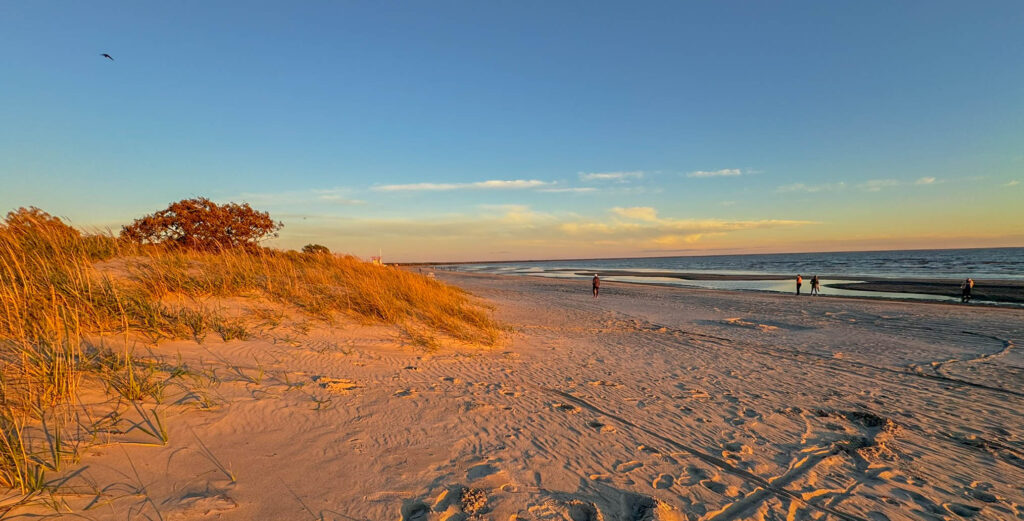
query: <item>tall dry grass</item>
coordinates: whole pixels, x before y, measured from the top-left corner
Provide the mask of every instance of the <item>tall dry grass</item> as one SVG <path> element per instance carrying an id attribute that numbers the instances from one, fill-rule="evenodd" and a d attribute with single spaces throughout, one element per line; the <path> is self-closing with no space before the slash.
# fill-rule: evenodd
<path id="1" fill-rule="evenodd" d="M 27 494 L 43 486 L 45 470 L 60 465 L 39 455 L 38 438 L 51 436 L 38 430 L 50 410 L 73 401 L 82 385 L 99 386 L 135 400 L 146 394 L 144 382 L 140 383 L 130 353 L 114 354 L 87 340 L 137 332 L 155 341 L 164 338 L 201 338 L 208 332 L 218 332 L 225 338 L 248 334 L 237 318 L 218 317 L 196 304 L 212 298 L 254 297 L 275 302 L 329 322 L 341 316 L 404 326 L 419 341 L 428 345 L 438 335 L 489 346 L 498 342 L 500 329 L 487 310 L 461 290 L 404 270 L 368 264 L 352 257 L 259 249 L 200 252 L 130 244 L 104 234 L 84 235 L 45 213 L 34 209 L 11 213 L 0 226 L 0 487 L 16 488 Z"/>
<path id="2" fill-rule="evenodd" d="M 339 314 L 360 319 L 395 324 L 419 325 L 429 330 L 464 341 L 492 345 L 498 340 L 499 328 L 486 310 L 460 289 L 420 275 L 395 268 L 370 264 L 350 256 L 344 256 L 263 250 L 255 252 L 237 250 L 209 253 L 177 250 L 151 251 L 125 266 L 135 288 L 152 302 L 183 296 L 194 300 L 212 297 L 259 296 L 295 307 L 310 315 L 329 321 Z"/>

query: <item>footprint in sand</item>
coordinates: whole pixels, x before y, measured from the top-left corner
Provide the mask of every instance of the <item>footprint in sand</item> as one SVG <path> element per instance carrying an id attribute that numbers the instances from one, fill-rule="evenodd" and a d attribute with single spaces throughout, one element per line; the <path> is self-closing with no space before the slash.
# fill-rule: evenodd
<path id="1" fill-rule="evenodd" d="M 666 474 L 661 474 L 652 482 L 652 487 L 656 489 L 665 489 L 670 488 L 674 484 L 675 480 L 673 476 Z"/>
<path id="2" fill-rule="evenodd" d="M 362 385 L 352 380 L 335 378 L 323 376 L 316 376 L 312 378 L 320 387 L 330 392 L 339 393 L 343 393 L 362 388 Z"/>
<path id="3" fill-rule="evenodd" d="M 708 474 L 704 469 L 691 465 L 686 468 L 686 470 L 688 477 L 688 481 L 683 485 L 687 486 L 691 486 L 695 485 L 704 480 L 708 479 Z"/>
<path id="4" fill-rule="evenodd" d="M 570 521 L 601 521 L 603 518 L 599 511 L 593 503 L 586 503 L 579 501 L 574 501 L 568 505 L 568 513 Z"/>
<path id="5" fill-rule="evenodd" d="M 712 479 L 707 479 L 700 481 L 700 484 L 706 488 L 718 494 L 725 495 L 729 488 L 726 484 L 716 481 Z"/>
<path id="6" fill-rule="evenodd" d="M 553 403 L 552 406 L 555 410 L 563 411 L 571 414 L 575 414 L 580 411 L 579 407 L 571 404 L 557 403 Z"/>
<path id="7" fill-rule="evenodd" d="M 684 399 L 706 399 L 710 398 L 710 394 L 705 390 L 698 388 L 691 387 L 682 383 L 678 383 L 675 387 L 684 392 L 677 398 Z"/>
<path id="8" fill-rule="evenodd" d="M 402 506 L 401 511 L 401 521 L 427 521 L 429 517 L 430 509 L 425 503 L 419 502 L 409 502 Z"/>
<path id="9" fill-rule="evenodd" d="M 467 480 L 472 481 L 486 477 L 499 472 L 499 470 L 496 466 L 489 464 L 480 464 L 469 468 L 467 471 Z"/>
<path id="10" fill-rule="evenodd" d="M 415 395 L 417 391 L 410 389 L 403 389 L 405 390 L 400 390 L 395 392 L 393 395 L 395 397 L 411 397 Z"/>
<path id="11" fill-rule="evenodd" d="M 753 451 L 751 447 L 739 442 L 728 442 L 723 445 L 723 449 L 721 452 L 722 457 L 728 459 L 736 459 L 740 458 L 744 455 L 749 455 L 753 453 Z"/>
<path id="12" fill-rule="evenodd" d="M 971 488 L 968 492 L 969 495 L 974 498 L 987 503 L 993 503 L 998 501 L 998 497 L 989 491 L 992 489 L 992 484 L 985 482 L 978 482 L 976 481 L 971 483 Z"/>
<path id="13" fill-rule="evenodd" d="M 183 519 L 191 519 L 196 517 L 196 515 L 203 516 L 214 514 L 218 516 L 222 513 L 239 507 L 237 502 L 226 494 L 212 494 L 199 493 L 197 494 L 187 494 L 181 499 L 179 504 L 180 510 L 171 513 L 167 518 L 172 520 Z"/>
<path id="14" fill-rule="evenodd" d="M 978 514 L 981 510 L 981 508 L 969 505 L 957 503 L 946 503 L 942 506 L 951 513 L 964 518 L 971 518 Z"/>
<path id="15" fill-rule="evenodd" d="M 616 466 L 616 471 L 620 473 L 627 473 L 631 471 L 635 470 L 644 466 L 642 462 L 634 460 L 622 463 Z"/>

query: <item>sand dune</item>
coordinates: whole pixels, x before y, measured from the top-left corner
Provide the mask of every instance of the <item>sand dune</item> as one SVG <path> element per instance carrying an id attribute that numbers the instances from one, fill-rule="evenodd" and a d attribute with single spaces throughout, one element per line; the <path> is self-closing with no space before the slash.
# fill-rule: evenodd
<path id="1" fill-rule="evenodd" d="M 429 354 L 403 344 L 402 337 L 389 328 L 352 325 L 297 334 L 269 330 L 254 341 L 161 343 L 153 355 L 181 361 L 216 377 L 206 386 L 159 404 L 170 438 L 166 446 L 156 446 L 137 430 L 121 429 L 109 441 L 133 442 L 97 446 L 65 480 L 66 504 L 91 519 L 527 520 L 658 520 L 813 519 L 819 520 L 1024 519 L 1024 350 L 1024 310 L 709 291 L 606 284 L 600 299 L 592 299 L 585 284 L 560 280 L 461 274 L 439 275 L 492 301 L 500 318 L 516 327 L 505 346 L 491 351 L 452 346 Z M 144 424 L 149 404 L 123 422 Z"/>

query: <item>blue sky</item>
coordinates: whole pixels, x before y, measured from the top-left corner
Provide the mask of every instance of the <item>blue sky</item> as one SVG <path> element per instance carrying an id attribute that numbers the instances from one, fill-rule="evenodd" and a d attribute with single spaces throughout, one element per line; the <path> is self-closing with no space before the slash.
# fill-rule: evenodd
<path id="1" fill-rule="evenodd" d="M 312 241 L 365 257 L 381 248 L 391 260 L 446 260 L 1007 245 L 1024 245 L 1024 2 L 419 2 L 194 2 L 0 2 L 0 210 L 33 204 L 81 225 L 114 228 L 176 200 L 201 195 L 220 201 L 247 201 L 286 222 L 278 246 L 297 247 Z"/>

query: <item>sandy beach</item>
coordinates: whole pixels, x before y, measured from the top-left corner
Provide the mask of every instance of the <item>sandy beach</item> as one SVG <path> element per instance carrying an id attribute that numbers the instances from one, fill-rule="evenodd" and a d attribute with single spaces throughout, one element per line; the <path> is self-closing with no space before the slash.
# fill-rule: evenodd
<path id="1" fill-rule="evenodd" d="M 431 353 L 410 345 L 392 328 L 351 323 L 299 332 L 270 327 L 250 341 L 163 342 L 148 355 L 211 375 L 207 385 L 179 394 L 170 389 L 163 404 L 140 404 L 133 414 L 112 419 L 107 441 L 92 447 L 62 481 L 63 504 L 88 519 L 241 520 L 266 519 L 381 520 L 677 520 L 778 519 L 857 520 L 1024 519 L 1024 354 L 1018 347 L 1024 335 L 1024 310 L 700 290 L 606 283 L 598 300 L 578 281 L 439 272 L 438 276 L 487 300 L 511 330 L 502 347 L 492 350 L 446 345 Z M 167 444 L 154 443 L 152 409 L 160 409 Z"/>
<path id="2" fill-rule="evenodd" d="M 1024 154 L 1021 150 L 1024 2 L 744 2 L 402 2 L 113 2 L 4 2 L 0 8 L 0 41 L 5 51 L 0 139 L 0 521 L 743 521 L 1024 521 Z"/>

